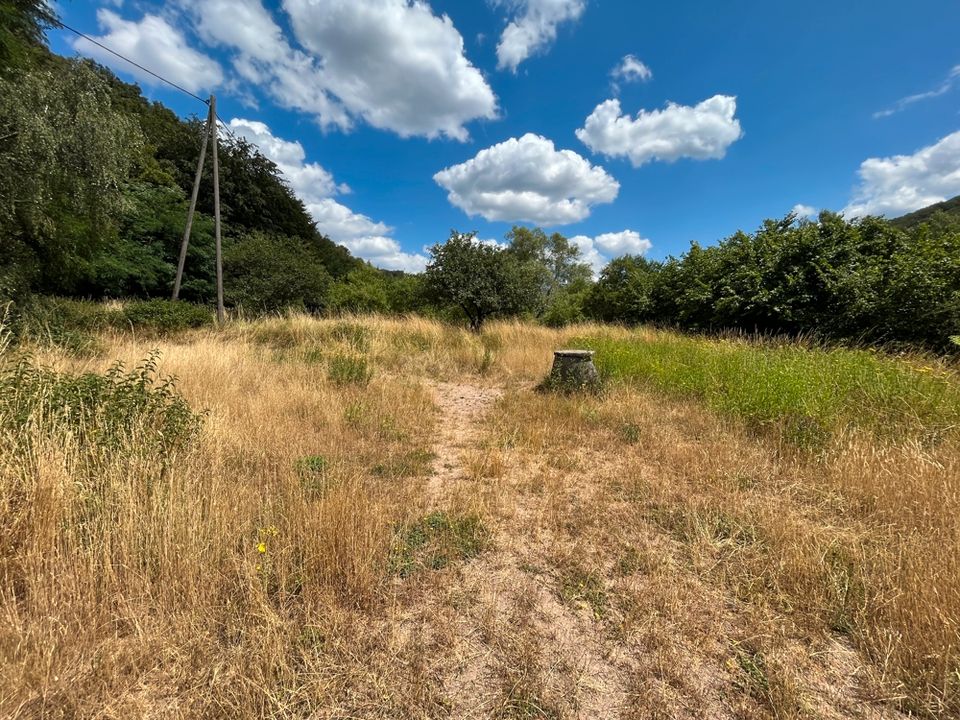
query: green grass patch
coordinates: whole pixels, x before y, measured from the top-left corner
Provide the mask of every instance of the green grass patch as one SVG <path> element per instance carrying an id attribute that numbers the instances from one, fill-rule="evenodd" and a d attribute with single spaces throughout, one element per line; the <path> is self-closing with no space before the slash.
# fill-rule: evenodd
<path id="1" fill-rule="evenodd" d="M 578 567 L 572 567 L 564 570 L 560 576 L 559 585 L 559 593 L 561 600 L 568 604 L 573 605 L 580 602 L 587 604 L 597 618 L 602 618 L 606 613 L 608 602 L 602 578 L 597 572 L 590 572 Z"/>
<path id="2" fill-rule="evenodd" d="M 429 514 L 419 520 L 398 529 L 390 558 L 390 565 L 393 573 L 406 577 L 420 570 L 441 570 L 453 562 L 467 560 L 480 554 L 489 543 L 489 532 L 476 514 L 454 516 L 438 511 Z"/>
<path id="3" fill-rule="evenodd" d="M 334 383 L 340 386 L 353 385 L 366 386 L 372 378 L 373 372 L 366 358 L 361 355 L 337 353 L 330 358 L 328 366 L 328 378 Z"/>
<path id="4" fill-rule="evenodd" d="M 865 350 L 813 348 L 795 344 L 774 344 L 689 337 L 661 332 L 649 340 L 619 340 L 600 338 L 580 338 L 575 345 L 595 350 L 597 367 L 606 379 L 649 387 L 678 396 L 698 399 L 720 413 L 741 418 L 754 427 L 775 432 L 780 438 L 802 447 L 819 447 L 841 430 L 853 428 L 891 439 L 914 438 L 934 442 L 960 426 L 960 381 L 949 367 L 925 365 L 923 360 L 911 361 Z"/>
<path id="5" fill-rule="evenodd" d="M 419 449 L 404 454 L 398 457 L 388 458 L 378 463 L 371 468 L 371 473 L 378 477 L 394 479 L 400 479 L 423 476 L 429 473 L 432 461 L 437 457 L 433 452 L 423 449 Z"/>

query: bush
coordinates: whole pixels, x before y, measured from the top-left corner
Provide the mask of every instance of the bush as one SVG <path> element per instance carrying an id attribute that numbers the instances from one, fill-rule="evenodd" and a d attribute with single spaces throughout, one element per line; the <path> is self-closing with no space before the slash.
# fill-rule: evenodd
<path id="1" fill-rule="evenodd" d="M 300 239 L 259 233 L 251 233 L 227 248 L 224 258 L 227 299 L 229 303 L 256 312 L 267 312 L 295 308 L 318 312 L 326 306 L 331 279 L 317 248 Z"/>
<path id="2" fill-rule="evenodd" d="M 328 378 L 337 385 L 347 385 L 351 384 L 363 386 L 367 385 L 372 377 L 372 370 L 364 357 L 359 355 L 336 354 L 331 358 L 328 368 Z"/>
<path id="3" fill-rule="evenodd" d="M 129 372 L 118 362 L 104 374 L 88 373 L 77 375 L 61 373 L 39 366 L 27 355 L 7 356 L 0 367 L 0 427 L 4 441 L 14 443 L 21 452 L 27 451 L 37 437 L 71 437 L 87 461 L 96 462 L 120 453 L 148 458 L 165 458 L 191 441 L 200 430 L 201 418 L 176 391 L 173 378 L 158 377 L 157 370 L 158 353 L 154 353 Z"/>
<path id="4" fill-rule="evenodd" d="M 122 320 L 128 327 L 155 331 L 159 333 L 167 333 L 202 327 L 213 323 L 213 315 L 209 309 L 181 301 L 160 300 L 154 300 L 133 302 L 125 306 L 122 311 Z"/>
<path id="5" fill-rule="evenodd" d="M 117 323 L 120 316 L 119 312 L 97 303 L 52 297 L 35 296 L 13 313 L 14 324 L 13 329 L 15 335 L 41 346 L 56 346 L 73 355 L 85 356 L 98 352 L 99 345 L 95 334 Z"/>

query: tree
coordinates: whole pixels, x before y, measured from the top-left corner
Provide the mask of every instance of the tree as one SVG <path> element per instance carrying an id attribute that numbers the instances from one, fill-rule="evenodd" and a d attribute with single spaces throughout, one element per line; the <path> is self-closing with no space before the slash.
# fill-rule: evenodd
<path id="1" fill-rule="evenodd" d="M 301 239 L 255 232 L 247 235 L 227 248 L 224 257 L 225 286 L 230 303 L 259 312 L 280 310 L 292 307 L 315 311 L 325 308 L 331 279 L 316 251 Z"/>
<path id="2" fill-rule="evenodd" d="M 597 283 L 590 289 L 584 302 L 586 312 L 592 318 L 606 322 L 615 322 L 633 324 L 650 321 L 655 318 L 653 294 L 660 265 L 642 257 L 626 255 L 613 260 L 603 270 Z"/>
<path id="3" fill-rule="evenodd" d="M 19 258 L 24 282 L 43 290 L 72 292 L 84 265 L 108 237 L 120 204 L 121 190 L 141 149 L 141 135 L 135 122 L 113 110 L 105 83 L 82 62 L 65 61 L 58 66 L 22 74 L 16 81 L 0 80 L 0 235 L 11 253 L 0 262 L 8 262 L 11 255 Z"/>
<path id="4" fill-rule="evenodd" d="M 439 299 L 452 303 L 461 308 L 468 318 L 471 330 L 479 333 L 485 321 L 491 317 L 515 315 L 536 306 L 540 298 L 540 276 L 534 264 L 518 258 L 507 250 L 477 241 L 475 233 L 466 234 L 453 231 L 447 243 L 434 245 L 430 250 L 432 259 L 426 270 L 426 282 L 433 295 Z"/>
<path id="5" fill-rule="evenodd" d="M 386 279 L 382 272 L 368 264 L 364 263 L 348 273 L 346 277 L 335 283 L 331 288 L 329 298 L 329 306 L 331 310 L 350 313 L 377 313 L 386 312 L 389 308 L 389 302 Z"/>
<path id="6" fill-rule="evenodd" d="M 56 16 L 46 0 L 0 0 L 0 70 L 4 70 L 12 66 L 21 65 L 33 50 L 43 47 L 45 29 L 56 23 Z"/>

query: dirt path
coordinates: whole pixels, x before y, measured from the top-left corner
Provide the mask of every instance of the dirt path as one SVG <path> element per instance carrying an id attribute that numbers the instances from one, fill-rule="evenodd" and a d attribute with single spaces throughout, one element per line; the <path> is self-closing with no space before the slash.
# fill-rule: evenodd
<path id="1" fill-rule="evenodd" d="M 434 450 L 436 457 L 433 474 L 429 479 L 426 490 L 429 500 L 436 504 L 448 497 L 453 485 L 463 478 L 463 452 L 478 443 L 483 419 L 503 393 L 503 389 L 496 387 L 486 387 L 465 383 L 450 383 L 438 382 L 432 384 L 441 414 Z"/>
<path id="2" fill-rule="evenodd" d="M 572 609 L 560 601 L 550 585 L 523 568 L 546 563 L 537 548 L 525 547 L 517 525 L 536 520 L 537 511 L 508 483 L 501 489 L 512 512 L 506 517 L 488 519 L 494 537 L 490 551 L 462 568 L 458 591 L 471 599 L 469 611 L 458 619 L 452 648 L 456 663 L 439 662 L 436 669 L 452 704 L 452 717 L 509 716 L 534 712 L 540 703 L 565 706 L 565 717 L 617 717 L 626 701 L 621 669 L 616 667 L 601 637 L 600 629 L 589 611 Z M 469 481 L 463 456 L 480 448 L 488 416 L 505 392 L 502 388 L 460 383 L 432 383 L 441 416 L 436 438 L 434 471 L 425 490 L 432 504 L 444 504 L 454 491 Z M 508 478 L 521 470 L 509 465 L 503 471 Z"/>

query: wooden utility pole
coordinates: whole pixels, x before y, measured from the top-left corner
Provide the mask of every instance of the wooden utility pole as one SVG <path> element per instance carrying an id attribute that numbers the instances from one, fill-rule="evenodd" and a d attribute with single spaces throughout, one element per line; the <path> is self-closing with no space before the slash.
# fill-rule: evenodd
<path id="1" fill-rule="evenodd" d="M 221 223 L 221 214 L 219 188 L 218 139 L 216 104 L 215 94 L 210 96 L 210 132 L 213 145 L 212 149 L 215 223 L 216 268 L 217 290 L 217 319 L 219 323 L 223 323 L 225 314 L 224 309 L 222 256 Z"/>
<path id="2" fill-rule="evenodd" d="M 215 231 L 217 293 L 217 321 L 222 323 L 225 317 L 223 285 L 221 215 L 219 187 L 218 137 L 216 103 L 215 95 L 211 95 L 208 102 L 209 110 L 193 187 L 184 234 L 182 241 L 172 298 L 176 301 L 179 296 L 195 211 L 204 162 L 208 143 L 212 143 Z"/>
<path id="3" fill-rule="evenodd" d="M 191 196 L 184 234 L 182 240 L 176 276 L 172 296 L 172 300 L 177 300 L 179 296 L 192 227 L 206 152 L 209 141 L 212 122 L 211 113 L 213 108 L 211 107 L 204 128 L 201 148 Z"/>

